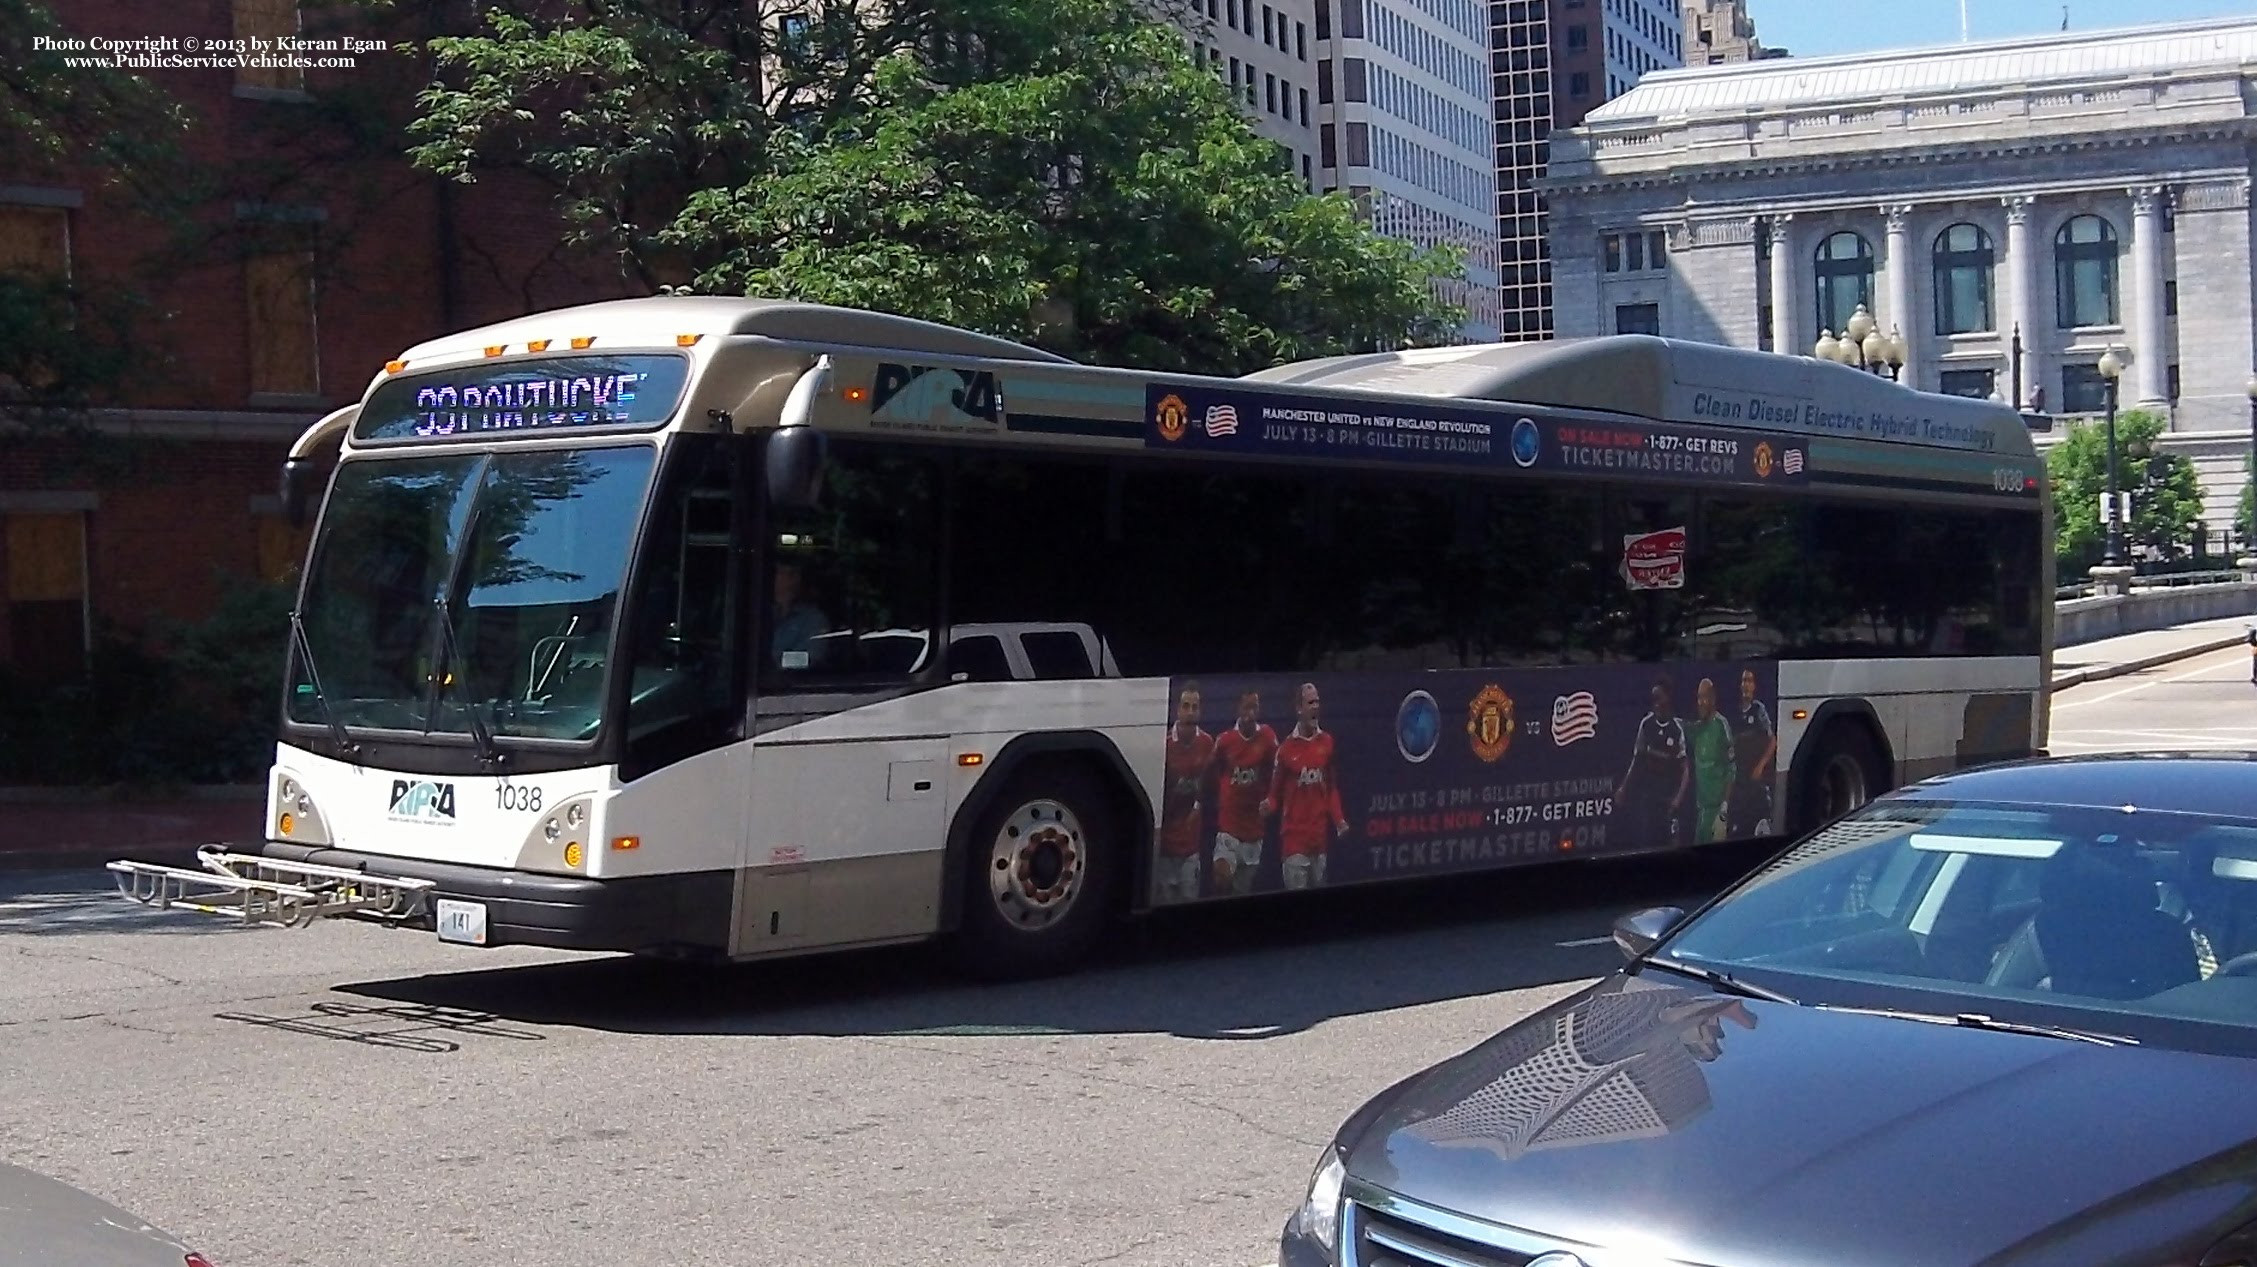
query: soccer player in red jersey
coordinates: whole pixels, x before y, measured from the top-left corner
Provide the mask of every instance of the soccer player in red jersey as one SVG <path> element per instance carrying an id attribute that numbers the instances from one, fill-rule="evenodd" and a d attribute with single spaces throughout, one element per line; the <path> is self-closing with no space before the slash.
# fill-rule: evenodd
<path id="1" fill-rule="evenodd" d="M 1194 682 L 1184 684 L 1177 698 L 1175 723 L 1166 740 L 1165 779 L 1159 841 L 1160 853 L 1154 873 L 1154 903 L 1190 901 L 1200 897 L 1202 791 L 1214 759 L 1215 739 L 1199 728 L 1202 705 L 1201 688 Z"/>
<path id="2" fill-rule="evenodd" d="M 1301 889 L 1323 885 L 1329 829 L 1344 837 L 1348 830 L 1334 768 L 1334 738 L 1320 726 L 1321 704 L 1318 689 L 1312 682 L 1300 686 L 1297 725 L 1279 745 L 1270 797 L 1262 805 L 1263 816 L 1278 815 L 1281 823 L 1280 842 L 1284 884 L 1287 889 Z"/>
<path id="3" fill-rule="evenodd" d="M 1216 738 L 1218 819 L 1211 864 L 1217 893 L 1249 894 L 1260 865 L 1265 835 L 1263 804 L 1270 787 L 1279 742 L 1273 728 L 1259 721 L 1260 695 L 1251 689 L 1240 695 L 1236 723 Z"/>

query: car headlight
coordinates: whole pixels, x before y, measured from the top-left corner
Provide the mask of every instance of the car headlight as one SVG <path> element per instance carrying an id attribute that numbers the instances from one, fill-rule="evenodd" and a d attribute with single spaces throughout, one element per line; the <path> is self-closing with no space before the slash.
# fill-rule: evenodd
<path id="1" fill-rule="evenodd" d="M 1345 1166 L 1337 1148 L 1328 1147 L 1312 1175 L 1305 1200 L 1295 1219 L 1296 1231 L 1321 1246 L 1328 1253 L 1336 1253 L 1345 1173 Z"/>

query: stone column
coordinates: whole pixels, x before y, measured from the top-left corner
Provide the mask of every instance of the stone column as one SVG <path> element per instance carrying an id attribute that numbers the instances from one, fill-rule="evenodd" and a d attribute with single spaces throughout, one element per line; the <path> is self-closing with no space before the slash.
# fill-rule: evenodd
<path id="1" fill-rule="evenodd" d="M 1922 387 L 1919 374 L 1920 324 L 1916 307 L 1916 262 L 1910 236 L 1910 219 L 1913 209 L 1910 205 L 1892 205 L 1882 208 L 1886 218 L 1887 270 L 1887 303 L 1880 323 L 1883 334 L 1901 333 L 1906 341 L 1907 361 L 1900 374 L 1900 381 L 1909 386 Z"/>
<path id="2" fill-rule="evenodd" d="M 2021 400 L 2009 402 L 2018 407 L 2026 406 L 2039 388 L 2047 383 L 2041 332 L 2051 328 L 2038 318 L 2039 266 L 2031 222 L 2035 198 L 2024 194 L 2004 198 L 2007 224 L 2006 269 L 2007 312 L 2001 342 L 2009 359 L 2003 373 L 2000 394 L 2005 397 L 2013 391 L 2012 343 L 2018 328 L 2021 345 Z M 2058 410 L 2059 403 L 2048 390 L 2048 410 Z"/>
<path id="3" fill-rule="evenodd" d="M 2162 213 L 2169 190 L 2159 185 L 2132 189 L 2133 219 L 2131 309 L 2127 322 L 2127 337 L 2131 344 L 2132 402 L 2150 407 L 2167 405 L 2168 395 L 2167 367 L 2170 361 L 2164 280 Z"/>
<path id="4" fill-rule="evenodd" d="M 1796 314 L 1800 309 L 1802 299 L 1795 266 L 1797 248 L 1792 238 L 1793 213 L 1776 213 L 1769 216 L 1770 261 L 1770 286 L 1772 302 L 1772 330 L 1773 348 L 1776 353 L 1789 356 L 1808 355 L 1809 348 L 1798 340 Z"/>

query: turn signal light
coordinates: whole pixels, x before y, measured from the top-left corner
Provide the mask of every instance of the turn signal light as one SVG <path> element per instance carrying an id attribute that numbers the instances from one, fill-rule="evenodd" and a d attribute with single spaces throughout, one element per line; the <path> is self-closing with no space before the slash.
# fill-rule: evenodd
<path id="1" fill-rule="evenodd" d="M 957 760 L 958 766 L 969 768 L 981 765 L 984 760 L 984 754 L 976 752 L 969 752 L 958 755 Z"/>
<path id="2" fill-rule="evenodd" d="M 583 859 L 583 851 L 581 845 L 577 841 L 568 843 L 564 849 L 563 854 L 565 865 L 572 868 L 577 868 L 581 866 Z"/>
<path id="3" fill-rule="evenodd" d="M 641 843 L 639 836 L 622 836 L 611 839 L 610 846 L 613 851 L 631 851 L 639 848 Z"/>
<path id="4" fill-rule="evenodd" d="M 295 824 L 295 817 L 286 811 L 280 816 L 278 825 L 281 834 L 285 836 L 292 834 Z"/>
<path id="5" fill-rule="evenodd" d="M 1797 708 L 1791 711 L 1791 718 L 1798 721 L 1807 720 L 1809 716 L 1809 710 Z"/>
<path id="6" fill-rule="evenodd" d="M 867 400 L 869 396 L 869 389 L 861 386 L 849 386 L 844 389 L 842 394 L 845 400 L 850 403 L 859 404 Z"/>

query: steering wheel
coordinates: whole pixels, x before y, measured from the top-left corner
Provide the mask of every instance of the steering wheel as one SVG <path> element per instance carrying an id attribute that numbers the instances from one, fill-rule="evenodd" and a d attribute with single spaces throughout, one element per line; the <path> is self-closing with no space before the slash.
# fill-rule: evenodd
<path id="1" fill-rule="evenodd" d="M 2257 950 L 2236 956 L 2220 965 L 2213 975 L 2219 977 L 2257 975 Z"/>

